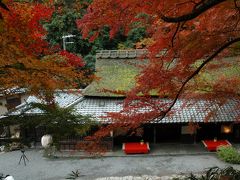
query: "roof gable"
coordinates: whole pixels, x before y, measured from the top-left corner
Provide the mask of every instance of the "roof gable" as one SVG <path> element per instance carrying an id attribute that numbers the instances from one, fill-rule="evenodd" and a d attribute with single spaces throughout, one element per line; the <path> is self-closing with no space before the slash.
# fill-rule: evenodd
<path id="1" fill-rule="evenodd" d="M 66 108 L 70 106 L 72 106 L 83 98 L 83 97 L 79 90 L 68 90 L 64 91 L 55 91 L 54 96 L 55 101 L 58 106 L 62 108 Z M 16 107 L 16 110 L 15 110 L 7 114 L 10 115 L 18 115 L 22 113 L 23 112 L 26 114 L 39 114 L 43 113 L 40 109 L 36 108 L 32 109 L 30 108 L 29 104 L 34 103 L 41 103 L 45 104 L 45 102 L 37 97 L 35 96 L 29 96 L 27 100 L 22 104 Z"/>

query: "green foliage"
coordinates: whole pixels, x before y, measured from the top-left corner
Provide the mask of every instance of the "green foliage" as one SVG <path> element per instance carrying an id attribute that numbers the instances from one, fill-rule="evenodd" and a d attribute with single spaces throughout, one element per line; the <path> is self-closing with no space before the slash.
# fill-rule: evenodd
<path id="1" fill-rule="evenodd" d="M 43 156 L 46 157 L 51 158 L 52 156 L 53 158 L 56 152 L 57 151 L 56 146 L 52 146 L 52 144 L 50 147 L 44 148 L 43 152 Z"/>
<path id="2" fill-rule="evenodd" d="M 67 10 L 63 13 L 62 14 L 55 12 L 52 17 L 51 21 L 47 23 L 44 25 L 48 32 L 47 37 L 46 37 L 48 41 L 52 45 L 61 45 L 62 47 L 62 37 L 63 35 L 72 34 L 76 35 L 75 37 L 70 39 L 66 39 L 66 41 L 72 41 L 75 43 L 73 44 L 67 44 L 66 47 L 68 51 L 78 53 L 84 56 L 85 55 L 90 51 L 90 47 L 88 41 L 83 39 L 80 32 L 78 31 L 76 23 L 76 20 L 82 16 L 81 14 L 71 9 Z"/>
<path id="3" fill-rule="evenodd" d="M 62 37 L 63 35 L 72 34 L 76 36 L 68 39 L 67 37 L 66 42 L 75 42 L 71 44 L 66 44 L 66 50 L 73 53 L 80 54 L 84 59 L 86 63 L 86 67 L 92 71 L 94 71 L 95 67 L 95 55 L 98 50 L 109 49 L 109 50 L 114 49 L 121 47 L 121 49 L 125 49 L 134 48 L 135 43 L 142 39 L 146 36 L 146 32 L 145 28 L 140 27 L 132 29 L 126 37 L 120 29 L 119 32 L 115 37 L 111 39 L 109 33 L 109 27 L 104 27 L 99 34 L 99 35 L 92 43 L 87 39 L 83 39 L 81 32 L 77 28 L 76 20 L 81 18 L 85 14 L 85 10 L 83 7 L 80 11 L 74 9 L 67 6 L 62 9 L 64 10 L 60 13 L 56 11 L 53 15 L 50 22 L 46 22 L 44 25 L 48 33 L 46 37 L 47 40 L 51 45 L 63 47 L 63 42 Z"/>
<path id="4" fill-rule="evenodd" d="M 129 49 L 134 48 L 135 50 L 135 44 L 141 40 L 146 37 L 146 29 L 142 27 L 138 28 L 135 28 L 133 29 L 129 32 L 125 41 L 119 43 L 118 45 L 118 49 Z"/>
<path id="5" fill-rule="evenodd" d="M 90 56 L 92 56 L 97 53 L 96 52 L 97 50 L 104 49 L 116 49 L 121 37 L 120 35 L 114 39 L 110 39 L 109 36 L 109 28 L 104 28 L 100 34 L 102 34 L 93 42 L 89 42 L 88 38 L 84 40 L 80 32 L 77 27 L 76 20 L 81 18 L 83 14 L 78 12 L 73 9 L 64 9 L 66 10 L 62 13 L 55 12 L 50 22 L 49 22 L 44 25 L 48 32 L 47 37 L 46 37 L 49 43 L 54 46 L 56 45 L 60 45 L 60 47 L 63 47 L 63 42 L 62 37 L 63 35 L 72 34 L 76 37 L 66 38 L 66 42 L 74 42 L 71 44 L 66 44 L 66 50 L 73 53 L 79 54 L 83 57 L 86 62 L 86 66 L 91 70 L 95 70 L 94 66 L 95 58 L 90 58 Z"/>
<path id="6" fill-rule="evenodd" d="M 127 46 L 132 47 L 133 47 L 134 44 L 139 41 L 145 37 L 146 37 L 146 29 L 144 28 L 135 28 L 131 30 L 128 34 L 126 44 L 130 44 Z"/>
<path id="7" fill-rule="evenodd" d="M 239 180 L 240 178 L 240 171 L 235 169 L 234 168 L 230 166 L 231 167 L 228 167 L 224 169 L 221 170 L 220 173 L 221 176 L 228 176 L 232 177 L 232 180 Z"/>
<path id="8" fill-rule="evenodd" d="M 92 70 L 90 71 L 95 71 L 95 65 L 96 59 L 95 55 L 89 54 L 84 57 L 84 61 L 86 62 L 86 67 L 85 65 L 86 68 Z"/>
<path id="9" fill-rule="evenodd" d="M 77 169 L 76 171 L 73 171 L 69 174 L 68 175 L 66 179 L 76 179 L 80 177 L 80 173 Z"/>
<path id="10" fill-rule="evenodd" d="M 236 148 L 229 146 L 222 146 L 218 148 L 217 152 L 217 156 L 222 160 L 229 163 L 236 164 L 240 164 L 240 155 Z"/>
<path id="11" fill-rule="evenodd" d="M 50 133 L 56 136 L 67 136 L 77 134 L 82 135 L 86 133 L 92 126 L 93 122 L 89 116 L 84 116 L 74 113 L 74 109 L 70 107 L 68 108 L 62 108 L 56 105 L 49 105 L 37 103 L 32 103 L 30 108 L 37 108 L 44 112 L 41 116 L 38 117 L 38 118 L 40 125 L 45 126 L 48 134 L 49 133 Z"/>
<path id="12" fill-rule="evenodd" d="M 232 167 L 231 166 L 229 167 L 224 168 L 226 169 L 221 169 L 218 167 L 213 167 L 208 169 L 203 175 L 199 176 L 192 174 L 183 180 L 239 180 L 240 178 L 240 171 L 236 170 Z"/>
<path id="13" fill-rule="evenodd" d="M 62 36 L 65 35 L 72 34 L 76 37 L 66 38 L 66 42 L 74 42 L 71 44 L 66 44 L 66 50 L 70 52 L 75 53 L 80 55 L 85 59 L 87 66 L 91 70 L 95 69 L 94 68 L 94 63 L 93 65 L 91 60 L 88 64 L 88 59 L 84 58 L 87 55 L 92 51 L 92 43 L 90 43 L 87 39 L 83 39 L 80 31 L 78 30 L 76 22 L 77 19 L 81 18 L 84 11 L 79 12 L 73 9 L 68 8 L 64 8 L 64 11 L 60 13 L 58 12 L 54 12 L 50 22 L 45 23 L 44 26 L 48 32 L 46 38 L 49 43 L 53 46 L 58 46 L 63 47 L 63 41 Z"/>
<path id="14" fill-rule="evenodd" d="M 78 114 L 77 115 L 72 107 L 64 108 L 62 108 L 55 104 L 51 105 L 44 104 L 38 103 L 32 103 L 28 105 L 30 106 L 24 110 L 27 111 L 31 109 L 38 109 L 42 112 L 40 115 L 36 115 L 32 116 L 31 115 L 27 115 L 23 112 L 22 111 L 22 115 L 14 117 L 10 117 L 5 121 L 0 123 L 4 123 L 4 125 L 17 124 L 21 125 L 22 127 L 31 129 L 40 126 L 42 126 L 46 128 L 46 133 L 51 134 L 53 137 L 54 143 L 58 143 L 60 139 L 70 136 L 80 135 L 82 136 L 87 134 L 87 132 L 91 130 L 96 124 L 90 116 L 85 116 Z"/>

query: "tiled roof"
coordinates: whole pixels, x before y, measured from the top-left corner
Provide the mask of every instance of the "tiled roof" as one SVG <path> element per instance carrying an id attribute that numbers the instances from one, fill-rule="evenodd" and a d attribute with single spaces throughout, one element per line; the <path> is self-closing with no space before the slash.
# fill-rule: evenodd
<path id="1" fill-rule="evenodd" d="M 54 93 L 55 98 L 55 102 L 61 107 L 68 107 L 73 105 L 83 98 L 80 92 L 76 91 L 68 92 L 70 91 L 56 91 L 55 95 Z M 32 103 L 46 103 L 42 100 L 41 100 L 35 96 L 29 96 L 25 103 L 22 104 L 17 107 L 15 111 L 9 113 L 9 115 L 17 115 L 23 112 L 27 114 L 38 114 L 43 112 L 41 110 L 37 108 L 33 109 L 29 109 L 29 104 Z"/>
<path id="2" fill-rule="evenodd" d="M 201 122 L 205 122 L 208 116 L 210 117 L 207 122 L 229 122 L 236 121 L 240 114 L 240 110 L 238 110 L 239 105 L 240 101 L 234 100 L 230 100 L 225 103 L 220 107 L 217 103 L 201 100 L 193 104 L 189 103 L 187 104 L 182 100 L 178 100 L 173 109 L 173 114 L 168 116 L 163 119 L 157 119 L 151 123 L 168 123 Z M 90 115 L 97 118 L 98 121 L 102 121 L 104 122 L 108 120 L 102 119 L 101 116 L 106 116 L 108 112 L 118 112 L 122 110 L 123 99 L 115 99 L 107 98 L 109 99 L 93 98 L 84 98 L 83 100 L 74 106 L 76 112 L 85 115 Z M 209 116 L 211 111 L 215 113 L 211 116 Z"/>
<path id="3" fill-rule="evenodd" d="M 240 102 L 240 101 L 235 100 L 231 99 L 233 100 L 229 100 L 222 105 L 221 106 L 217 103 L 213 101 L 211 101 L 199 100 L 193 103 L 191 102 L 187 102 L 187 103 L 182 100 L 178 100 L 174 106 L 173 109 L 173 114 L 164 118 L 165 119 L 159 120 L 161 119 L 157 119 L 152 123 L 177 123 L 182 122 L 180 123 L 187 122 L 205 122 L 206 120 L 209 122 L 227 122 L 236 121 L 240 115 L 240 111 L 238 109 Z"/>
<path id="4" fill-rule="evenodd" d="M 28 91 L 26 90 L 28 89 L 24 88 L 12 87 L 14 88 L 10 88 L 2 91 L 0 88 L 0 90 L 1 94 L 0 92 L 0 97 L 3 96 L 9 95 L 20 94 L 25 93 Z"/>
<path id="5" fill-rule="evenodd" d="M 0 119 L 6 118 L 8 116 L 0 116 Z"/>
<path id="6" fill-rule="evenodd" d="M 239 109 L 240 101 L 235 99 L 231 99 L 226 102 L 221 106 L 217 103 L 213 101 L 200 100 L 196 101 L 190 101 L 178 100 L 172 109 L 172 113 L 168 116 L 163 119 L 156 119 L 150 123 L 176 123 L 199 122 L 205 122 L 207 118 L 209 122 L 229 122 L 236 121 L 240 116 L 240 111 Z M 60 107 L 68 107 L 70 106 L 74 107 L 76 114 L 89 115 L 96 118 L 96 120 L 105 123 L 110 123 L 110 120 L 102 118 L 102 117 L 107 115 L 107 113 L 112 112 L 120 112 L 123 108 L 123 98 L 97 98 L 83 97 L 80 93 L 58 92 L 55 95 L 56 101 Z M 9 115 L 17 115 L 26 110 L 25 112 L 27 114 L 37 114 L 42 113 L 40 109 L 35 109 L 27 110 L 29 108 L 28 104 L 32 102 L 41 102 L 39 99 L 31 95 L 24 104 L 20 105 L 16 111 L 10 113 Z M 170 102 L 169 100 L 155 99 L 157 104 L 157 101 Z M 147 108 L 146 108 L 141 111 L 147 111 Z M 210 117 L 210 112 L 213 113 Z"/>
<path id="7" fill-rule="evenodd" d="M 77 114 L 78 113 L 84 115 L 89 115 L 96 118 L 97 120 L 102 122 L 106 121 L 108 121 L 100 117 L 107 115 L 106 114 L 109 112 L 118 112 L 122 110 L 122 107 L 123 99 L 113 99 L 91 98 L 84 98 L 83 100 L 75 105 L 74 108 Z"/>

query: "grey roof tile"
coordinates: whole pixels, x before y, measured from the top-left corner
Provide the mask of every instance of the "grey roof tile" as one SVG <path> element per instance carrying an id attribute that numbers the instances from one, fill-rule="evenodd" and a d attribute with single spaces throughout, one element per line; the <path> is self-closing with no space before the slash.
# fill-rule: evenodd
<path id="1" fill-rule="evenodd" d="M 55 102 L 61 107 L 68 107 L 74 105 L 74 103 L 82 98 L 82 96 L 80 92 L 76 91 L 71 93 L 72 92 L 64 91 L 56 91 L 55 96 Z M 45 103 L 44 101 L 40 99 L 35 96 L 29 96 L 27 100 L 22 104 L 17 107 L 15 111 L 9 113 L 9 115 L 16 115 L 20 114 L 26 110 L 27 108 L 28 110 L 24 113 L 29 114 L 36 114 L 43 113 L 40 109 L 36 108 L 34 109 L 29 109 L 29 105 L 31 103 Z"/>
<path id="2" fill-rule="evenodd" d="M 229 99 L 227 102 L 220 106 L 216 102 L 212 101 L 208 101 L 200 100 L 193 103 L 190 101 L 187 102 L 182 100 L 178 100 L 172 109 L 173 114 L 165 117 L 164 119 L 158 118 L 149 123 L 176 123 L 199 122 L 205 122 L 207 117 L 211 111 L 212 112 L 216 113 L 208 118 L 208 122 L 229 122 L 234 121 L 240 116 L 240 112 L 239 108 L 240 101 L 238 100 Z M 112 121 L 109 119 L 104 119 L 103 116 L 105 116 L 110 112 L 120 112 L 123 108 L 123 99 L 117 98 L 114 99 L 110 98 L 97 98 L 83 97 L 79 94 L 72 94 L 68 92 L 62 92 L 56 94 L 56 101 L 60 107 L 64 107 L 73 106 L 76 113 L 84 115 L 90 115 L 94 117 L 99 121 L 104 123 Z M 25 106 L 22 106 L 17 110 L 11 113 L 10 115 L 15 115 L 19 114 L 27 107 L 26 103 Z M 27 103 L 34 102 L 40 102 L 40 100 L 34 96 L 30 96 L 27 100 Z M 38 109 L 32 109 L 25 112 L 28 114 L 34 114 L 43 113 Z M 156 103 L 161 102 L 167 103 L 171 101 L 169 100 L 156 99 Z M 145 111 L 149 111 L 148 106 L 139 110 L 140 113 Z"/>
<path id="3" fill-rule="evenodd" d="M 0 96 L 12 95 L 17 94 L 27 93 L 27 89 L 25 88 L 14 87 L 12 88 L 11 88 L 3 90 L 0 88 L 0 93 L 1 91 Z"/>
<path id="4" fill-rule="evenodd" d="M 168 123 L 201 122 L 205 122 L 207 117 L 210 112 L 214 111 L 215 115 L 209 118 L 207 122 L 224 122 L 235 121 L 238 116 L 240 115 L 240 111 L 236 109 L 240 102 L 231 100 L 228 101 L 223 105 L 219 107 L 217 103 L 206 101 L 201 100 L 193 104 L 190 101 L 189 106 L 183 106 L 183 101 L 179 99 L 173 108 L 174 114 L 170 116 L 166 116 L 164 119 L 158 118 L 150 123 Z M 122 110 L 122 106 L 123 100 L 121 99 L 114 99 L 108 98 L 110 99 L 92 98 L 84 98 L 84 100 L 79 103 L 75 105 L 76 112 L 85 115 L 91 115 L 95 117 L 100 121 L 103 121 L 102 116 L 106 116 L 108 112 L 118 112 Z M 99 106 L 100 101 L 104 101 L 104 106 Z"/>

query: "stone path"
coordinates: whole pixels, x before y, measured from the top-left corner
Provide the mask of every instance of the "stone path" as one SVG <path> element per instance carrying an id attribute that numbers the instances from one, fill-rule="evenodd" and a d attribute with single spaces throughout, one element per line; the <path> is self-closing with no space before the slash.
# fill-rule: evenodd
<path id="1" fill-rule="evenodd" d="M 119 178 L 114 180 L 118 180 L 134 178 L 138 180 L 148 177 L 148 180 L 154 180 L 163 176 L 166 176 L 174 174 L 187 173 L 193 172 L 194 173 L 202 172 L 206 168 L 217 166 L 223 168 L 229 165 L 217 159 L 215 154 L 205 155 L 158 156 L 152 156 L 136 157 L 132 156 L 120 157 L 108 157 L 91 159 L 71 158 L 67 158 L 49 159 L 42 157 L 42 151 L 36 150 L 32 150 L 24 152 L 30 161 L 31 162 L 27 162 L 27 167 L 23 164 L 17 165 L 21 155 L 20 151 L 16 151 L 0 154 L 0 173 L 13 175 L 16 180 L 61 180 L 66 179 L 67 175 L 73 171 L 79 170 L 81 176 L 80 180 L 113 180 L 111 178 Z M 240 169 L 240 165 L 235 165 L 233 168 Z"/>

